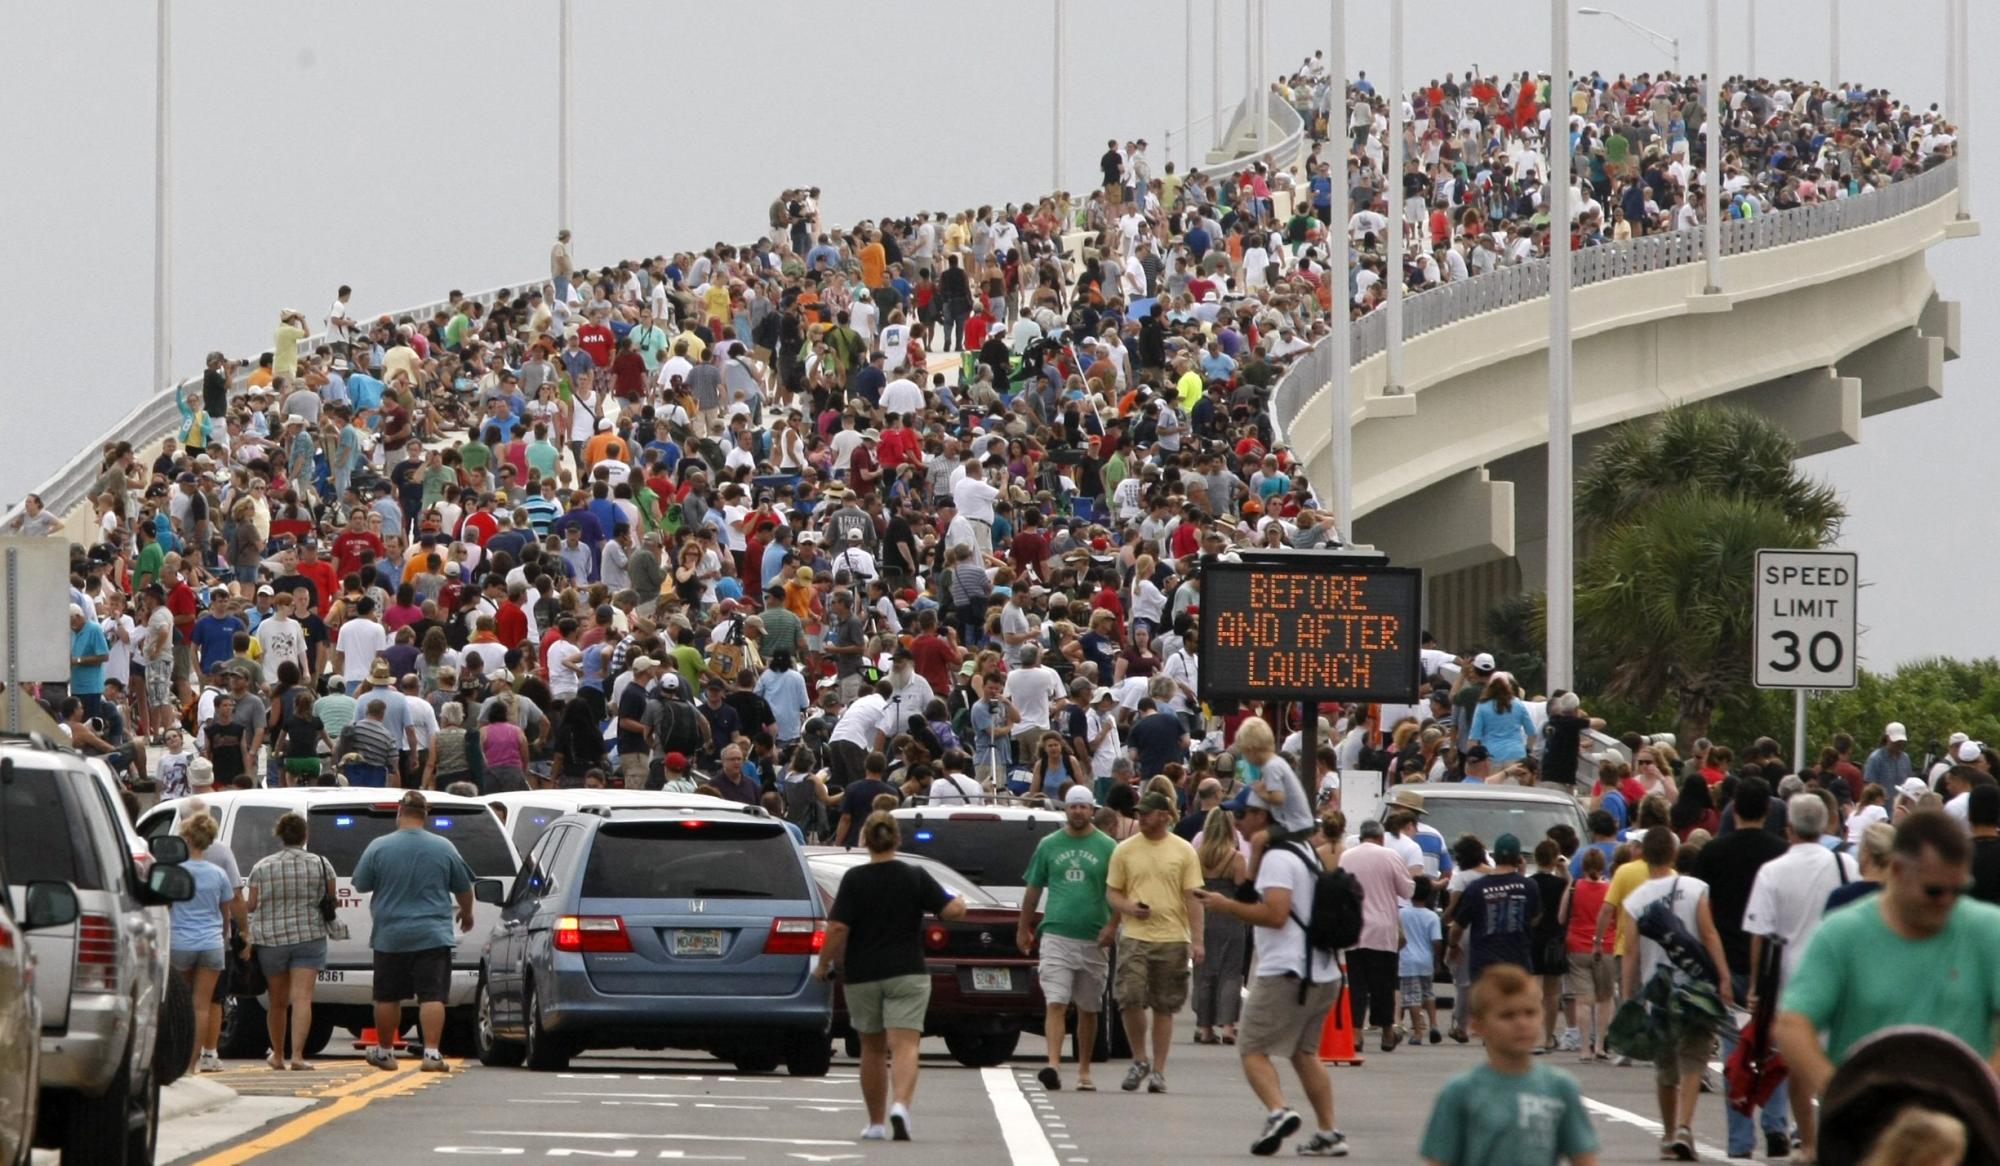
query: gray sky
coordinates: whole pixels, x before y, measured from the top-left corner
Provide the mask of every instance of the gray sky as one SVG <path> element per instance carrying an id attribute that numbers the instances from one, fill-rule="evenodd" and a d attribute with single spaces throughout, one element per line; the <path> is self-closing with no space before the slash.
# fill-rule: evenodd
<path id="1" fill-rule="evenodd" d="M 174 355 L 184 376 L 211 347 L 249 356 L 268 344 L 279 307 L 299 307 L 315 325 L 343 281 L 364 313 L 393 310 L 542 273 L 555 225 L 556 7 L 552 0 L 351 0 L 335 5 L 279 0 L 185 0 L 174 7 Z M 575 221 L 578 258 L 591 264 L 756 234 L 771 196 L 784 184 L 820 184 L 831 221 L 1023 198 L 1049 190 L 1051 0 L 871 0 L 867 4 L 769 0 L 738 8 L 649 0 L 575 0 Z M 0 499 L 30 489 L 150 392 L 154 7 L 139 0 L 31 0 L 0 6 L 0 36 L 13 62 L 0 76 L 0 146 L 13 180 L 0 184 L 0 219 L 12 229 L 0 257 L 0 350 L 11 355 L 4 400 L 12 455 L 0 463 Z M 1945 400 L 1866 420 L 1863 444 L 1804 463 L 1839 486 L 1852 513 L 1842 543 L 1861 554 L 1864 663 L 1877 668 L 1928 654 L 2000 654 L 2000 623 L 1976 618 L 2000 561 L 2000 541 L 1971 507 L 1957 507 L 1975 527 L 1927 519 L 1964 481 L 1940 439 L 1996 431 L 2000 403 L 1975 391 L 1983 337 L 2000 334 L 1997 301 L 1973 292 L 1995 255 L 1992 234 L 1934 248 L 1930 266 L 1945 297 L 1964 300 L 1965 358 L 1948 366 Z M 1211 105 L 1211 0 L 1194 0 L 1193 72 L 1183 70 L 1182 3 L 1070 0 L 1065 182 L 1086 187 L 1106 137 L 1144 136 L 1156 145 L 1183 120 L 1188 76 L 1198 119 Z M 1448 0 L 1406 0 L 1406 78 L 1547 67 L 1547 5 L 1539 0 L 1490 0 L 1476 25 Z M 1843 6 L 1843 73 L 1926 104 L 1942 95 L 1945 0 Z M 1827 0 L 1751 0 L 1758 12 L 1758 73 L 1820 77 L 1828 71 Z M 1606 18 L 1573 17 L 1573 68 L 1636 72 L 1665 65 L 1666 56 Z M 1327 42 L 1329 4 L 1270 3 L 1270 69 L 1286 69 Z M 1683 67 L 1698 72 L 1705 57 L 1701 2 L 1622 6 L 1683 43 Z M 1387 5 L 1351 3 L 1349 66 L 1386 78 Z M 1243 0 L 1220 0 L 1222 102 L 1243 90 Z M 1744 2 L 1732 2 L 1721 44 L 1724 72 L 1746 68 Z M 1979 190 L 2000 191 L 1993 152 L 1974 146 Z M 1974 107 L 1995 110 L 1993 75 L 1974 69 Z"/>

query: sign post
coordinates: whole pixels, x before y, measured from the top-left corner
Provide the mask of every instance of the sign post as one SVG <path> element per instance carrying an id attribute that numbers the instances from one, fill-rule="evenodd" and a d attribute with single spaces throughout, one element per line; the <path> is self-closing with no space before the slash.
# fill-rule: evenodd
<path id="1" fill-rule="evenodd" d="M 1794 771 L 1804 770 L 1806 761 L 1805 722 L 1806 693 L 1815 689 L 1852 689 L 1857 683 L 1858 628 L 1855 609 L 1858 587 L 1857 555 L 1843 551 L 1761 549 L 1757 552 L 1755 584 L 1756 617 L 1753 644 L 1753 682 L 1758 688 L 1794 690 Z"/>
<path id="2" fill-rule="evenodd" d="M 1204 700 L 1302 702 L 1301 776 L 1311 789 L 1317 786 L 1319 703 L 1326 700 L 1415 702 L 1420 680 L 1422 571 L 1388 566 L 1384 560 L 1348 552 L 1244 552 L 1238 561 L 1208 557 L 1202 562 L 1199 696 Z"/>
<path id="3" fill-rule="evenodd" d="M 19 732 L 30 727 L 28 707 L 33 703 L 23 695 L 23 683 L 67 681 L 70 675 L 69 582 L 69 549 L 66 539 L 23 536 L 0 538 L 0 678 L 5 684 L 4 701 L 0 701 L 0 729 Z"/>

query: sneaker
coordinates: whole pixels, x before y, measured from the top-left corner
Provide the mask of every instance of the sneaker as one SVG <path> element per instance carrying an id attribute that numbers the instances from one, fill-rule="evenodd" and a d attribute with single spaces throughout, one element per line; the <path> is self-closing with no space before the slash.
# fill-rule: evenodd
<path id="1" fill-rule="evenodd" d="M 1723 1081 L 1720 1074 L 1710 1068 L 1705 1068 L 1701 1071 L 1700 1088 L 1702 1093 L 1723 1094 L 1726 1090 L 1726 1085 Z"/>
<path id="2" fill-rule="evenodd" d="M 1250 1152 L 1257 1157 L 1274 1155 L 1285 1139 L 1298 1131 L 1302 1125 L 1302 1117 L 1289 1107 L 1267 1115 L 1260 1136 L 1251 1144 Z"/>
<path id="3" fill-rule="evenodd" d="M 1045 1066 L 1037 1072 L 1037 1080 L 1044 1088 L 1050 1091 L 1058 1091 L 1061 1087 L 1061 1077 L 1058 1069 L 1053 1066 Z"/>
<path id="4" fill-rule="evenodd" d="M 1679 1160 L 1679 1153 L 1674 1139 L 1670 1137 L 1660 1140 L 1658 1154 L 1659 1160 Z"/>
<path id="5" fill-rule="evenodd" d="M 1146 1089 L 1149 1094 L 1162 1094 L 1167 1092 L 1167 1085 L 1163 1073 L 1155 1071 L 1149 1074 L 1146 1081 Z"/>
<path id="6" fill-rule="evenodd" d="M 860 1135 L 860 1140 L 888 1140 L 889 1136 L 888 1130 L 884 1125 L 873 1124 L 864 1128 Z"/>
<path id="7" fill-rule="evenodd" d="M 1295 1146 L 1295 1153 L 1300 1156 L 1343 1157 L 1348 1155 L 1348 1144 L 1343 1134 L 1334 1130 L 1331 1134 L 1315 1133 L 1311 1138 Z"/>
<path id="8" fill-rule="evenodd" d="M 1580 1050 L 1582 1046 L 1581 1034 L 1577 1028 L 1567 1028 L 1561 1035 L 1558 1046 L 1558 1050 L 1564 1052 L 1575 1052 Z"/>
<path id="9" fill-rule="evenodd" d="M 451 1069 L 449 1064 L 439 1055 L 426 1053 L 420 1063 L 420 1071 L 435 1073 L 449 1073 Z"/>
<path id="10" fill-rule="evenodd" d="M 204 1051 L 199 1058 L 197 1069 L 198 1073 L 214 1073 L 223 1071 L 225 1067 L 221 1059 L 217 1053 L 212 1051 Z"/>
<path id="11" fill-rule="evenodd" d="M 1781 1159 L 1789 1157 L 1793 1148 L 1791 1138 L 1786 1132 L 1766 1130 L 1766 1157 L 1770 1159 Z"/>
<path id="12" fill-rule="evenodd" d="M 367 1050 L 365 1058 L 367 1063 L 381 1070 L 395 1072 L 397 1067 L 394 1054 L 391 1050 L 377 1046 L 372 1046 Z"/>
<path id="13" fill-rule="evenodd" d="M 1613 1062 L 1615 1067 L 1625 1068 L 1634 1065 L 1632 1060 L 1628 1055 L 1620 1054 L 1615 1057 Z"/>
<path id="14" fill-rule="evenodd" d="M 891 1106 L 888 1115 L 893 1141 L 904 1142 L 912 1140 L 912 1125 L 909 1112 L 903 1104 L 897 1103 Z"/>
<path id="15" fill-rule="evenodd" d="M 1681 1161 L 1698 1161 L 1694 1145 L 1694 1139 L 1690 1129 L 1684 1125 L 1676 1133 L 1671 1143 L 1674 1159 Z"/>
<path id="16" fill-rule="evenodd" d="M 1150 1065 L 1144 1060 L 1135 1060 L 1128 1069 L 1121 1086 L 1124 1091 L 1136 1091 L 1145 1080 L 1150 1072 Z"/>
<path id="17" fill-rule="evenodd" d="M 1442 1043 L 1443 1039 L 1443 1033 L 1435 1028 L 1429 1029 L 1429 1043 L 1434 1045 Z"/>

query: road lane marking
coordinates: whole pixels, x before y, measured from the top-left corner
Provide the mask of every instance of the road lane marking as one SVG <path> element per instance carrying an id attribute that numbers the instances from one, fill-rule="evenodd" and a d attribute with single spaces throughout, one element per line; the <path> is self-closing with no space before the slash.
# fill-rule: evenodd
<path id="1" fill-rule="evenodd" d="M 1660 1123 L 1636 1113 L 1616 1107 L 1589 1097 L 1582 1097 L 1583 1103 L 1587 1108 L 1608 1120 L 1634 1126 L 1645 1130 L 1656 1138 L 1663 1136 L 1663 1128 Z M 1696 1140 L 1695 1147 L 1698 1156 L 1704 1159 L 1727 1160 L 1727 1150 Z"/>
<path id="2" fill-rule="evenodd" d="M 379 1099 L 413 1092 L 437 1080 L 444 1079 L 444 1075 L 423 1073 L 413 1064 L 386 1078 L 362 1079 L 343 1086 L 329 1096 L 332 1103 L 302 1114 L 253 1139 L 201 1159 L 195 1166 L 239 1166 L 271 1151 L 296 1142 L 335 1120 L 360 1110 Z"/>
<path id="3" fill-rule="evenodd" d="M 752 1095 L 631 1092 L 561 1091 L 553 1095 L 558 1097 L 645 1099 L 667 1099 L 709 1101 L 769 1101 L 802 1103 L 808 1101 L 819 1104 L 835 1104 L 862 1105 L 860 1101 L 845 1101 L 841 1099 L 817 1098 L 807 1099 L 794 1096 L 774 1095 Z"/>
<path id="4" fill-rule="evenodd" d="M 1013 1166 L 1057 1166 L 1057 1157 L 1028 1101 L 1010 1070 L 1003 1068 L 984 1068 L 980 1072 Z"/>
<path id="5" fill-rule="evenodd" d="M 475 1136 L 526 1138 L 555 1138 L 585 1140 L 644 1140 L 705 1141 L 806 1146 L 854 1146 L 853 1140 L 840 1140 L 729 1135 L 661 1133 L 574 1132 L 548 1131 L 476 1130 L 467 1132 Z M 196 1166 L 211 1166 L 207 1162 Z"/>

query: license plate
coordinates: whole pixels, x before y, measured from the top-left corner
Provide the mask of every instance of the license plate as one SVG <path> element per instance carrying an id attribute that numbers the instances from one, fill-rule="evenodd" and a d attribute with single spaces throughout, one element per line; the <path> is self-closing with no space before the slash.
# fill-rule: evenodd
<path id="1" fill-rule="evenodd" d="M 322 970 L 317 973 L 317 983 L 340 983 L 345 981 L 346 973 L 342 971 L 332 971 Z"/>
<path id="2" fill-rule="evenodd" d="M 720 956 L 723 952 L 723 933 L 719 930 L 677 930 L 672 933 L 671 950 L 675 956 Z"/>
<path id="3" fill-rule="evenodd" d="M 998 968 L 974 967 L 972 971 L 973 988 L 977 991 L 996 991 L 1001 992 L 1010 991 L 1012 987 L 1010 969 Z"/>

